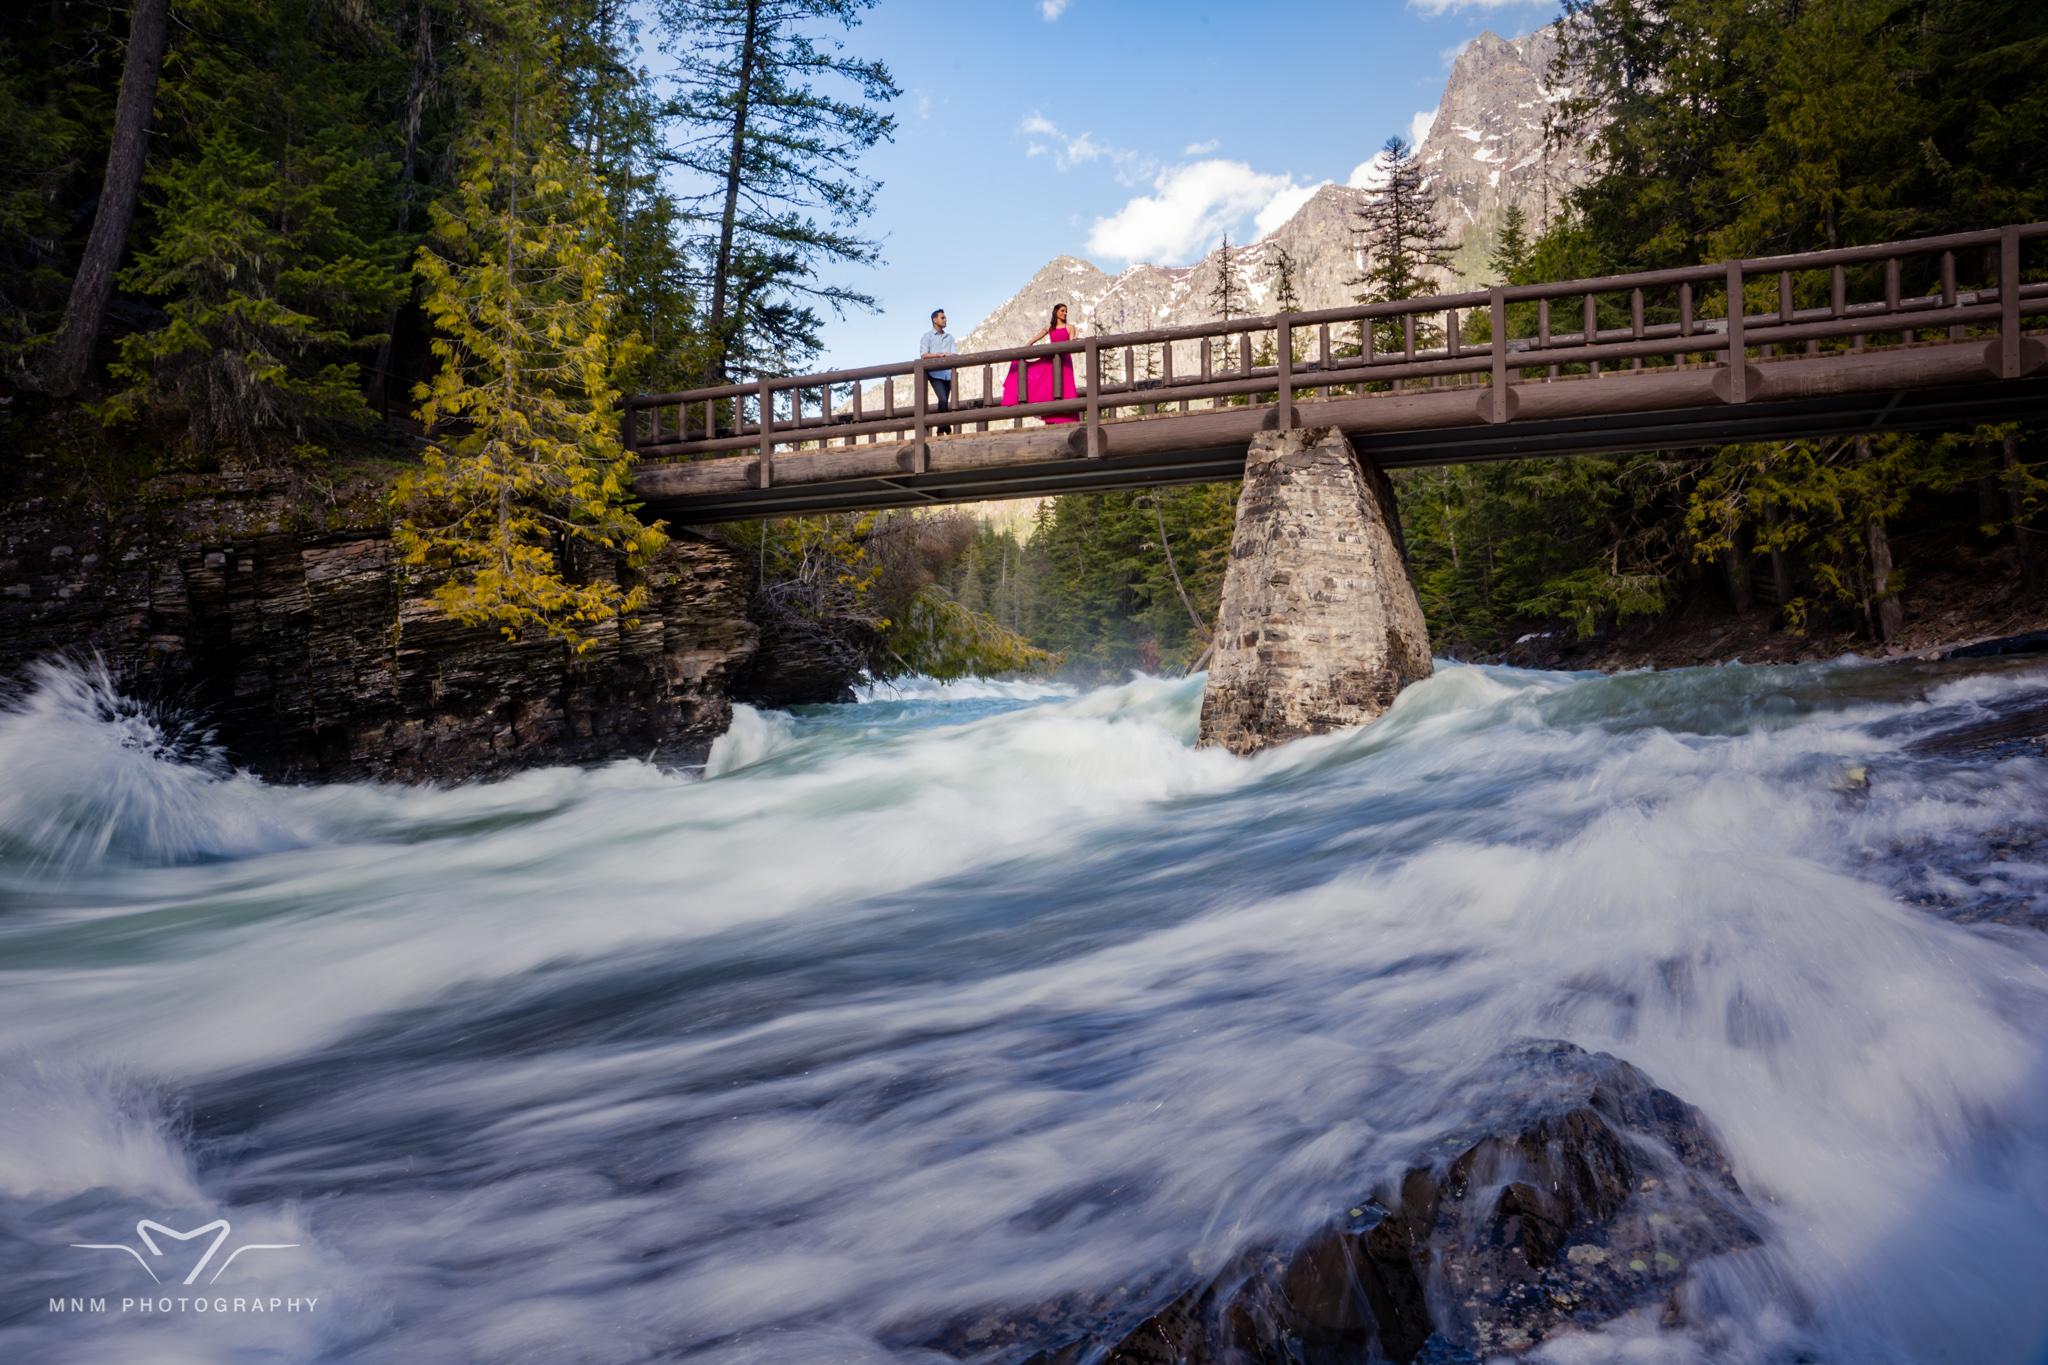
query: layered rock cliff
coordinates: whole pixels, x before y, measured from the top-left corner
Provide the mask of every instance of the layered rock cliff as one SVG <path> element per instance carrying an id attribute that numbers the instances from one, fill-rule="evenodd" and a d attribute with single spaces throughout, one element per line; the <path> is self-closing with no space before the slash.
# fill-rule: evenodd
<path id="1" fill-rule="evenodd" d="M 435 581 L 402 570 L 382 520 L 383 480 L 371 473 L 330 484 L 307 472 L 271 468 L 149 478 L 130 496 L 104 492 L 122 484 L 32 440 L 18 443 L 0 503 L 0 674 L 17 677 L 38 657 L 99 654 L 128 686 L 163 695 L 215 728 L 231 763 L 282 780 L 459 780 L 543 764 L 634 757 L 698 758 L 730 722 L 729 687 L 743 669 L 760 682 L 759 629 L 749 617 L 752 563 L 726 546 L 679 536 L 643 574 L 653 600 L 634 629 L 605 628 L 582 656 L 548 641 L 506 641 L 495 629 L 466 627 L 441 615 L 429 598 Z M 612 565 L 590 557 L 573 566 L 582 575 L 613 575 Z M 81 417 L 77 446 L 94 442 Z"/>

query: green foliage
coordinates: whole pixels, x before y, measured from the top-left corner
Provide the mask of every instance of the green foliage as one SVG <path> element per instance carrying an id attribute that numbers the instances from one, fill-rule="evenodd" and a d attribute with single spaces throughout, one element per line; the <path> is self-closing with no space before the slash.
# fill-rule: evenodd
<path id="1" fill-rule="evenodd" d="M 1527 213 L 1517 204 L 1510 204 L 1503 212 L 1498 226 L 1495 244 L 1488 256 L 1488 265 L 1495 273 L 1500 283 L 1511 285 L 1534 283 L 1535 243 L 1531 238 Z"/>
<path id="2" fill-rule="evenodd" d="M 1569 0 L 1555 81 L 1575 92 L 1560 108 L 1559 134 L 1589 136 L 1603 172 L 1573 197 L 1593 233 L 1619 261 L 1641 268 L 1884 240 L 2040 218 L 2048 200 L 2048 11 L 2025 0 L 1833 0 L 1757 5 L 1740 0 Z"/>
<path id="3" fill-rule="evenodd" d="M 672 110 L 641 58 L 640 28 L 624 0 L 576 0 L 548 6 L 549 29 L 559 47 L 564 95 L 564 139 L 588 159 L 616 228 L 614 243 L 619 255 L 612 279 L 620 300 L 620 327 L 637 332 L 646 346 L 630 372 L 631 385 L 645 391 L 670 392 L 697 383 L 712 362 L 713 347 L 703 325 L 692 253 L 696 223 L 664 178 L 670 162 L 666 147 Z"/>
<path id="4" fill-rule="evenodd" d="M 1366 260 L 1362 273 L 1350 282 L 1361 291 L 1355 296 L 1360 303 L 1388 302 L 1427 296 L 1439 293 L 1437 273 L 1449 270 L 1455 247 L 1441 221 L 1434 194 L 1425 183 L 1414 147 L 1395 135 L 1383 147 L 1385 181 L 1358 209 L 1354 232 Z"/>
<path id="5" fill-rule="evenodd" d="M 1440 272 L 1450 271 L 1455 245 L 1441 222 L 1434 192 L 1426 185 L 1414 147 L 1395 135 L 1382 148 L 1384 182 L 1359 207 L 1353 228 L 1356 246 L 1365 259 L 1362 272 L 1347 282 L 1359 290 L 1353 297 L 1360 303 L 1392 302 L 1438 294 Z M 1399 320 L 1383 318 L 1374 324 L 1374 349 L 1384 352 L 1401 350 L 1408 340 Z M 1418 315 L 1414 328 L 1415 345 L 1422 350 L 1441 343 L 1442 327 Z"/>
<path id="6" fill-rule="evenodd" d="M 638 338 L 614 335 L 619 299 L 608 282 L 618 266 L 604 197 L 585 159 L 569 151 L 557 137 L 558 93 L 538 78 L 550 50 L 530 6 L 511 0 L 480 35 L 470 64 L 482 88 L 481 113 L 464 150 L 465 170 L 454 202 L 432 207 L 438 250 L 422 249 L 417 263 L 442 365 L 430 383 L 418 387 L 421 420 L 441 438 L 427 451 L 424 470 L 400 480 L 393 502 L 404 514 L 394 533 L 407 564 L 450 572 L 434 596 L 444 612 L 469 624 L 494 623 L 510 638 L 535 629 L 587 649 L 587 627 L 636 612 L 645 594 L 599 577 L 573 584 L 563 575 L 563 549 L 572 540 L 603 547 L 637 568 L 666 542 L 660 528 L 643 526 L 629 511 L 631 463 L 617 441 L 613 411 L 619 374 L 637 358 Z"/>
<path id="7" fill-rule="evenodd" d="M 1537 621 L 1564 619 L 1587 635 L 1600 624 L 1660 612 L 1673 603 L 1690 549 L 1681 524 L 1691 463 L 1639 455 L 1520 461 L 1398 472 L 1395 481 L 1412 567 L 1433 640 L 1439 648 L 1462 644 L 1487 652 L 1501 647 L 1503 631 Z"/>
<path id="8" fill-rule="evenodd" d="M 349 146 L 346 135 L 311 129 L 305 141 L 259 153 L 222 127 L 190 158 L 175 160 L 149 178 L 164 197 L 154 240 L 119 277 L 124 288 L 165 301 L 166 323 L 122 338 L 113 376 L 128 385 L 100 409 L 110 419 L 135 417 L 146 404 L 185 410 L 195 446 L 257 448 L 264 431 L 289 425 L 303 438 L 308 421 L 368 422 L 371 414 L 363 399 L 355 353 L 381 339 L 372 333 L 404 288 L 385 243 L 367 239 L 357 208 L 383 188 L 383 169 Z"/>
<path id="9" fill-rule="evenodd" d="M 862 234 L 880 186 L 856 167 L 860 155 L 894 136 L 895 120 L 879 108 L 900 93 L 884 63 L 847 56 L 836 40 L 818 38 L 818 29 L 852 29 L 876 0 L 662 0 L 657 8 L 681 93 L 671 110 L 680 134 L 671 161 L 705 188 L 687 202 L 700 234 L 697 246 L 710 300 L 708 327 L 716 373 L 767 372 L 790 367 L 817 352 L 822 321 L 817 307 L 873 309 L 872 296 L 819 279 L 820 267 L 878 260 L 879 242 Z"/>
<path id="10" fill-rule="evenodd" d="M 1026 549 L 1030 583 L 1027 633 L 1035 643 L 1064 654 L 1073 667 L 1095 674 L 1190 665 L 1205 649 L 1221 594 L 1240 485 L 1234 482 L 1185 488 L 1063 496 L 1042 505 Z M 1175 572 L 1203 625 L 1198 629 L 1174 584 Z"/>
<path id="11" fill-rule="evenodd" d="M 18 368 L 42 333 L 54 326 L 69 288 L 64 268 L 67 231 L 66 186 L 79 172 L 92 139 L 93 124 L 111 117 L 111 89 L 97 90 L 89 78 L 100 65 L 95 56 L 114 45 L 107 41 L 105 12 L 93 10 L 85 23 L 58 27 L 48 22 L 48 7 L 12 7 L 0 21 L 0 258 L 8 263 L 0 272 L 0 363 Z"/>
<path id="12" fill-rule="evenodd" d="M 1004 539 L 962 512 L 845 514 L 745 523 L 722 528 L 725 540 L 760 556 L 762 609 L 790 613 L 827 632 L 851 637 L 876 679 L 919 673 L 941 679 L 1043 673 L 1062 664 L 991 613 L 1008 583 L 1008 559 L 999 571 L 995 604 L 974 569 L 976 549 Z"/>
<path id="13" fill-rule="evenodd" d="M 1800 597 L 1786 604 L 1793 626 L 1803 628 L 1818 606 L 1829 601 L 1853 604 L 1867 619 L 1875 602 L 1898 593 L 1905 581 L 1897 571 L 1885 582 L 1876 581 L 1869 552 L 1870 528 L 1893 521 L 1917 495 L 1950 491 L 1976 480 L 1987 467 L 1987 451 L 2018 431 L 2010 424 L 1927 438 L 1912 434 L 1724 447 L 1717 451 L 1693 488 L 1686 524 L 1703 559 L 1739 545 L 1747 531 L 1757 552 L 1773 550 L 1798 556 L 1812 576 L 1820 598 Z M 2036 505 L 2048 482 L 2023 465 L 2013 474 L 2025 500 Z M 2001 527 L 1980 528 L 1994 535 Z"/>
<path id="14" fill-rule="evenodd" d="M 1063 661 L 992 618 L 932 589 L 926 589 L 897 611 L 884 638 L 887 651 L 909 671 L 942 680 L 1048 672 Z"/>
<path id="15" fill-rule="evenodd" d="M 1246 315 L 1249 309 L 1248 290 L 1227 233 L 1225 233 L 1217 252 L 1217 278 L 1208 296 L 1209 305 L 1213 314 L 1226 322 L 1232 318 Z"/>
<path id="16" fill-rule="evenodd" d="M 1297 284 L 1298 264 L 1285 248 L 1276 244 L 1274 251 L 1275 282 L 1274 287 L 1274 309 L 1278 312 L 1290 313 L 1302 311 L 1302 302 Z"/>

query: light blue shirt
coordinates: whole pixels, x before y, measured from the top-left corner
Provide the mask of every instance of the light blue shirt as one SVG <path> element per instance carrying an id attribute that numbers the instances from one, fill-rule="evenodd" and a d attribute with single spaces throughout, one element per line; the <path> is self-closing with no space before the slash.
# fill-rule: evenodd
<path id="1" fill-rule="evenodd" d="M 918 349 L 920 355 L 939 353 L 950 355 L 958 355 L 957 345 L 954 338 L 947 332 L 928 330 L 921 338 Z M 950 382 L 952 370 L 927 370 L 928 378 Z"/>

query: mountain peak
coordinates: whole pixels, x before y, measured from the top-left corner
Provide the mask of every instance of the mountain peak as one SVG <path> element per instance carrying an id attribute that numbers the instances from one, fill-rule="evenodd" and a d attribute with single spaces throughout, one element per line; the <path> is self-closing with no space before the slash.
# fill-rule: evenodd
<path id="1" fill-rule="evenodd" d="M 1520 205 L 1536 228 L 1547 224 L 1588 170 L 1583 154 L 1548 146 L 1545 124 L 1554 96 L 1544 81 L 1558 44 L 1554 23 L 1513 41 L 1483 30 L 1458 54 L 1447 79 L 1435 121 L 1417 153 L 1448 230 L 1461 238 L 1453 265 L 1466 286 L 1485 282 L 1500 216 L 1508 205 Z M 1067 302 L 1076 321 L 1096 332 L 1133 331 L 1192 324 L 1210 316 L 1210 297 L 1222 265 L 1218 250 L 1199 262 L 1178 268 L 1135 263 L 1114 276 L 1073 255 L 1060 255 L 1036 272 L 1026 287 L 976 326 L 962 349 L 992 349 L 1020 345 L 1044 325 L 1053 303 Z M 1284 224 L 1255 242 L 1232 246 L 1232 255 L 1245 280 L 1254 313 L 1272 309 L 1280 250 L 1295 264 L 1295 287 L 1306 309 L 1337 307 L 1353 302 L 1362 263 L 1354 242 L 1355 213 L 1368 192 L 1330 182 L 1319 187 Z"/>

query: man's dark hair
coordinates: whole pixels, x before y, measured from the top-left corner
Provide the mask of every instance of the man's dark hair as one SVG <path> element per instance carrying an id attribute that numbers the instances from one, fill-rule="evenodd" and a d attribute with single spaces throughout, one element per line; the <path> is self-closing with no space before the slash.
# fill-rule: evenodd
<path id="1" fill-rule="evenodd" d="M 946 311 L 942 308 L 934 309 L 930 316 L 930 319 L 935 319 Z"/>

